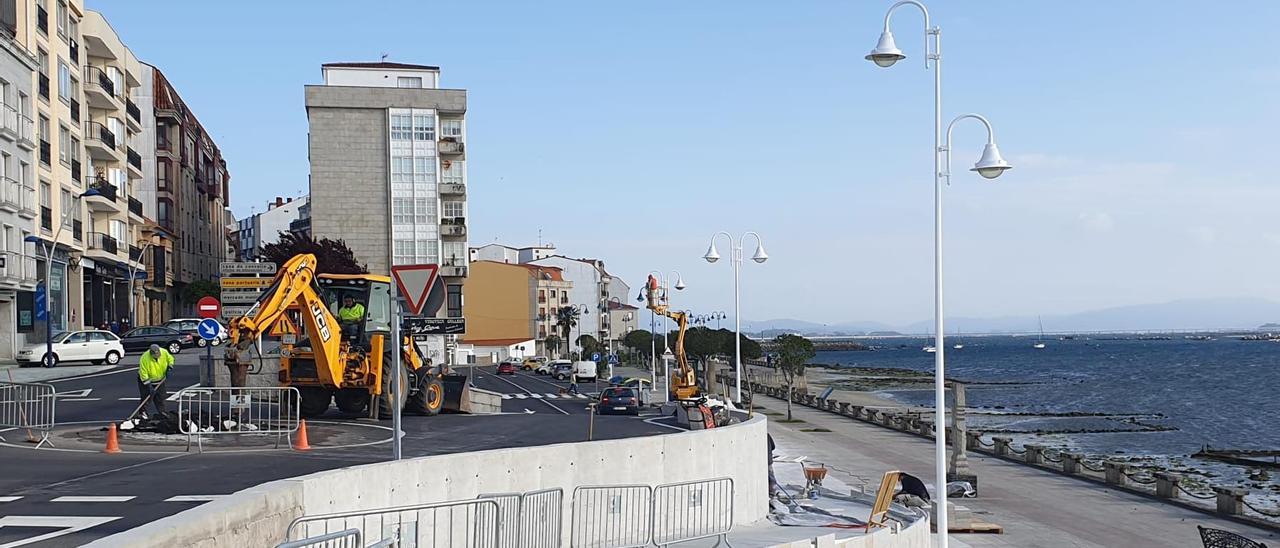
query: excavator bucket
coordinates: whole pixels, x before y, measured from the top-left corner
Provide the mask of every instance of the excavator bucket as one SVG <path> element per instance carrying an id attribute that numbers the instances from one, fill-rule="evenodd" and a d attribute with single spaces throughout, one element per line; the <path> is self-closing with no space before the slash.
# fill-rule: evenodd
<path id="1" fill-rule="evenodd" d="M 444 375 L 441 380 L 444 391 L 442 410 L 457 413 L 471 413 L 471 395 L 467 375 Z"/>

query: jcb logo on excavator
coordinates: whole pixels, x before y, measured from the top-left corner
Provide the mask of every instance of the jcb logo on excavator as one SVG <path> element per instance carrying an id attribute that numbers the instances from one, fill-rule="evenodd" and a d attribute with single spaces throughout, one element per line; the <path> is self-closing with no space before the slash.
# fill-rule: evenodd
<path id="1" fill-rule="evenodd" d="M 316 302 L 311 303 L 311 311 L 316 321 L 320 337 L 323 342 L 327 342 L 331 337 L 330 330 L 325 317 L 326 315 L 324 309 Z"/>

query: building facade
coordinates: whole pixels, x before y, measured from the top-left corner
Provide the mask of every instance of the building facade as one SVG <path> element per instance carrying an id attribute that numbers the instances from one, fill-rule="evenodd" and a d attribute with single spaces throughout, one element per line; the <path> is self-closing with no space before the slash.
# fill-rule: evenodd
<path id="1" fill-rule="evenodd" d="M 36 231 L 36 194 L 31 170 L 35 160 L 34 123 L 30 115 L 33 87 L 38 61 L 19 40 L 19 30 L 26 27 L 20 23 L 16 2 L 8 0 L 0 11 L 0 101 L 4 109 L 0 121 L 0 224 L 3 228 L 0 238 L 0 253 L 3 257 L 3 264 L 0 268 L 0 360 L 13 359 L 18 347 L 27 343 L 35 328 L 34 298 L 37 280 L 37 265 L 35 245 L 25 240 Z"/>
<path id="2" fill-rule="evenodd" d="M 556 312 L 561 304 L 568 305 L 572 283 L 564 279 L 561 270 L 556 267 L 488 261 L 472 262 L 464 291 L 468 296 L 464 306 L 464 315 L 467 319 L 467 334 L 463 342 L 479 348 L 493 345 L 489 341 L 531 341 L 525 350 L 528 354 L 551 355 L 545 344 L 545 338 L 553 333 L 561 337 L 557 325 Z M 475 349 L 476 359 L 483 359 L 486 353 Z M 576 337 L 579 331 L 575 328 L 572 336 Z"/>
<path id="3" fill-rule="evenodd" d="M 304 209 L 308 209 L 309 198 L 304 196 L 296 199 L 291 198 L 276 197 L 274 202 L 268 204 L 266 211 L 253 214 L 237 221 L 237 233 L 235 237 L 238 247 L 235 260 L 244 261 L 253 261 L 261 259 L 263 250 L 266 245 L 279 242 L 281 234 L 293 232 L 294 223 L 303 218 Z"/>
<path id="4" fill-rule="evenodd" d="M 184 298 L 184 290 L 191 284 L 202 281 L 217 281 L 219 263 L 228 259 L 228 243 L 227 208 L 229 204 L 230 173 L 219 148 L 172 84 L 158 68 L 144 64 L 144 78 L 149 95 L 139 95 L 140 108 L 150 113 L 147 118 L 150 126 L 146 132 L 153 135 L 144 164 L 155 166 L 143 174 L 143 195 L 154 195 L 155 219 L 157 226 L 172 237 L 172 284 L 164 289 L 174 315 L 189 315 L 194 309 L 194 303 Z"/>
<path id="5" fill-rule="evenodd" d="M 309 128 L 311 230 L 315 238 L 341 239 L 373 273 L 386 274 L 392 264 L 438 264 L 446 298 L 436 317 L 461 317 L 463 313 L 463 288 L 468 273 L 465 90 L 439 88 L 439 67 L 384 63 L 331 63 L 322 66 L 324 84 L 305 86 L 305 99 Z M 452 355 L 443 336 L 427 340 L 428 355 Z"/>
<path id="6" fill-rule="evenodd" d="M 560 306 L 576 306 L 579 311 L 578 323 L 581 329 L 575 327 L 571 342 L 567 341 L 567 349 L 571 351 L 581 351 L 580 345 L 576 344 L 580 333 L 592 335 L 597 341 L 604 341 L 608 339 L 609 314 L 607 313 L 610 294 L 609 287 L 612 278 L 604 268 L 604 262 L 596 259 L 573 259 L 559 255 L 555 255 L 533 261 L 528 264 L 561 268 L 563 278 L 572 284 L 567 303 Z"/>
<path id="7" fill-rule="evenodd" d="M 469 252 L 471 261 L 481 260 L 503 262 L 513 264 L 522 264 L 549 257 L 556 254 L 556 248 L 551 244 L 528 247 L 516 248 L 500 244 L 494 243 L 482 246 L 470 248 Z"/>

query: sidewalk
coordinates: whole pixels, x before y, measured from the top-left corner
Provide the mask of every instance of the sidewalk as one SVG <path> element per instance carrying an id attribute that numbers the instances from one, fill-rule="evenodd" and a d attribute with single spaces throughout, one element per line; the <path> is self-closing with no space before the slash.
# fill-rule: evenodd
<path id="1" fill-rule="evenodd" d="M 126 366 L 123 362 L 115 366 L 106 365 L 96 366 L 60 366 L 52 368 L 36 367 L 21 368 L 16 364 L 0 364 L 0 382 L 34 383 L 47 382 L 53 380 L 100 372 Z"/>
<path id="2" fill-rule="evenodd" d="M 1280 534 L 1216 518 L 1212 516 L 1021 465 L 971 453 L 968 464 L 979 479 L 980 498 L 951 500 L 970 509 L 982 520 L 1004 526 L 1004 535 L 951 534 L 972 547 L 1160 547 L 1201 546 L 1196 525 L 1229 530 L 1270 545 L 1277 543 Z M 758 401 L 770 415 L 769 431 L 779 446 L 786 446 L 790 452 L 799 449 L 808 460 L 824 462 L 844 483 L 874 491 L 884 470 L 899 470 L 918 476 L 932 485 L 934 477 L 932 441 L 806 407 L 793 405 L 794 418 L 805 422 L 782 424 L 774 413 L 785 411 L 785 401 L 760 395 Z M 802 432 L 814 428 L 826 428 L 831 432 Z"/>

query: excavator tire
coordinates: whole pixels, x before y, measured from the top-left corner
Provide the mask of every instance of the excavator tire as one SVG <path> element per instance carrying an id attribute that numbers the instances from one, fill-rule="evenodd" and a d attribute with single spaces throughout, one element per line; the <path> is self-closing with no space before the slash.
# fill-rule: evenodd
<path id="1" fill-rule="evenodd" d="M 418 390 L 409 396 L 406 410 L 420 415 L 431 416 L 438 415 L 443 406 L 444 388 L 440 381 L 429 374 L 418 377 Z"/>
<path id="2" fill-rule="evenodd" d="M 401 385 L 403 389 L 396 402 L 392 400 L 392 391 L 394 387 L 391 371 L 392 367 L 389 355 L 384 357 L 382 379 L 382 392 L 377 398 L 378 412 L 381 419 L 391 419 L 395 405 L 403 409 L 406 402 L 406 397 L 409 387 L 406 370 L 400 368 Z"/>
<path id="3" fill-rule="evenodd" d="M 366 389 L 360 388 L 346 388 L 335 391 L 334 396 L 334 400 L 338 408 L 345 413 L 365 413 L 370 400 L 370 394 Z"/>
<path id="4" fill-rule="evenodd" d="M 308 418 L 316 417 L 324 414 L 329 408 L 332 397 L 332 392 L 328 389 L 323 387 L 307 386 L 298 388 L 301 397 L 300 404 L 300 410 L 303 417 Z"/>

